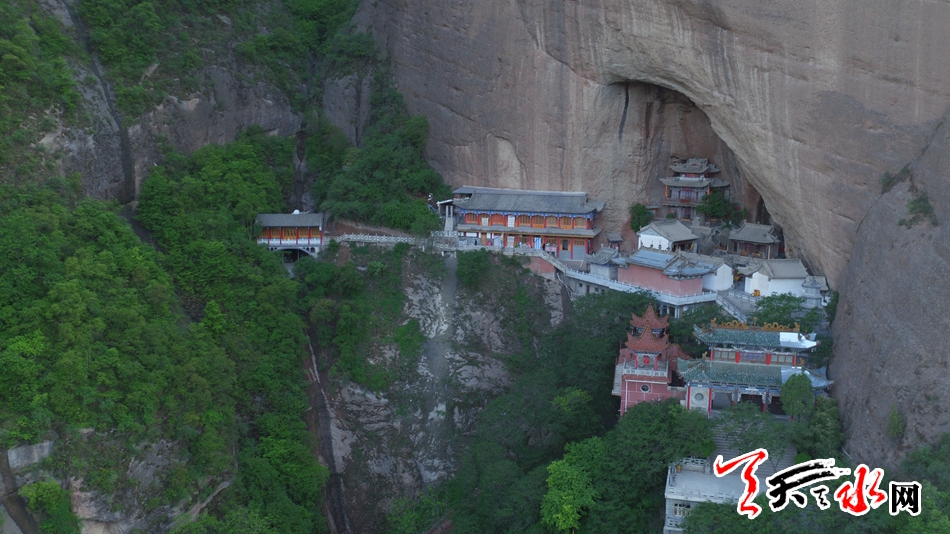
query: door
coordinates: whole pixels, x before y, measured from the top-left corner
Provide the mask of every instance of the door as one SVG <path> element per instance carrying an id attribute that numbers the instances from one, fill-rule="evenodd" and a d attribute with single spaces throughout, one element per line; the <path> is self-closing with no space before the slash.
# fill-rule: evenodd
<path id="1" fill-rule="evenodd" d="M 511 228 L 515 227 L 515 217 L 514 215 L 510 215 L 508 216 L 507 217 L 507 226 Z"/>
<path id="2" fill-rule="evenodd" d="M 558 257 L 562 259 L 571 259 L 571 240 L 561 238 L 559 245 L 559 253 Z"/>

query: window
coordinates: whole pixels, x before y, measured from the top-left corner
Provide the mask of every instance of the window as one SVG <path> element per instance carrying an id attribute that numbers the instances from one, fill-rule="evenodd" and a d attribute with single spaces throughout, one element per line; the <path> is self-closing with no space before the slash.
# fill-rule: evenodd
<path id="1" fill-rule="evenodd" d="M 642 384 L 640 388 L 642 392 L 647 393 L 650 391 L 650 386 L 646 384 Z"/>
<path id="2" fill-rule="evenodd" d="M 557 217 L 553 216 L 548 216 L 546 219 L 546 226 L 549 227 L 557 227 L 558 223 Z"/>
<path id="3" fill-rule="evenodd" d="M 477 224 L 478 221 L 477 214 L 473 213 L 466 213 L 465 216 L 465 223 L 468 224 Z"/>
<path id="4" fill-rule="evenodd" d="M 544 219 L 541 215 L 536 215 L 531 217 L 532 223 L 531 223 L 533 227 L 538 227 L 540 228 L 544 226 Z"/>
<path id="5" fill-rule="evenodd" d="M 673 515 L 679 517 L 687 517 L 689 514 L 691 506 L 690 504 L 682 503 L 673 503 Z"/>
<path id="6" fill-rule="evenodd" d="M 571 229 L 572 227 L 572 218 L 570 217 L 561 217 L 560 220 L 560 227 L 566 229 Z"/>
<path id="7" fill-rule="evenodd" d="M 568 251 L 570 248 L 570 239 L 562 239 L 561 242 L 561 250 L 564 251 Z"/>
<path id="8" fill-rule="evenodd" d="M 526 226 L 530 225 L 530 220 L 529 216 L 525 215 L 519 215 L 517 218 L 517 226 Z"/>
<path id="9" fill-rule="evenodd" d="M 282 232 L 283 236 L 283 239 L 292 239 L 296 238 L 296 229 L 294 228 L 283 228 Z"/>
<path id="10" fill-rule="evenodd" d="M 506 216 L 499 214 L 492 214 L 490 224 L 493 226 L 506 226 Z"/>
<path id="11" fill-rule="evenodd" d="M 585 218 L 583 217 L 576 217 L 574 220 L 574 228 L 578 228 L 583 229 L 587 227 L 587 223 Z"/>

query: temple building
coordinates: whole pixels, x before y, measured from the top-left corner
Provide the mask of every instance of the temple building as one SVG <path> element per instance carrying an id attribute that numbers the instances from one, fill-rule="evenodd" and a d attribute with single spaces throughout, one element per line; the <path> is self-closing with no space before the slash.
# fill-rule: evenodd
<path id="1" fill-rule="evenodd" d="M 749 294 L 764 297 L 787 293 L 799 298 L 804 295 L 804 284 L 809 274 L 799 258 L 787 259 L 752 260 L 747 266 L 736 269 L 745 276 L 744 285 L 744 291 Z"/>
<path id="2" fill-rule="evenodd" d="M 324 217 L 322 213 L 301 213 L 295 209 L 294 214 L 259 214 L 256 221 L 261 230 L 257 242 L 267 246 L 269 250 L 300 250 L 314 256 L 318 253 L 323 242 L 323 229 Z"/>
<path id="3" fill-rule="evenodd" d="M 678 358 L 689 358 L 678 345 L 670 343 L 667 333 L 669 325 L 669 316 L 657 317 L 651 302 L 642 318 L 632 314 L 631 321 L 631 332 L 628 332 L 625 345 L 620 351 L 615 368 L 614 384 L 612 394 L 621 397 L 620 410 L 621 417 L 629 407 L 641 402 L 658 401 L 670 398 L 682 398 L 681 388 L 673 386 Z"/>
<path id="4" fill-rule="evenodd" d="M 711 263 L 688 259 L 677 253 L 642 248 L 627 258 L 614 259 L 613 262 L 619 264 L 616 279 L 620 282 L 662 293 L 678 296 L 698 295 L 703 293 L 703 280 L 706 275 L 715 275 L 718 267 Z"/>
<path id="5" fill-rule="evenodd" d="M 682 250 L 689 251 L 695 249 L 695 243 L 698 238 L 689 228 L 679 221 L 672 219 L 656 220 L 641 228 L 638 232 L 638 248 L 648 248 L 675 251 Z"/>
<path id="6" fill-rule="evenodd" d="M 748 223 L 744 223 L 742 227 L 732 232 L 729 237 L 728 252 L 745 256 L 751 256 L 769 259 L 775 258 L 778 254 L 780 239 L 775 235 L 773 226 Z"/>
<path id="7" fill-rule="evenodd" d="M 440 203 L 440 209 L 446 209 L 450 217 L 458 217 L 456 228 L 461 238 L 476 238 L 481 245 L 510 247 L 523 246 L 547 251 L 562 259 L 583 260 L 586 255 L 592 252 L 592 241 L 601 231 L 600 227 L 594 225 L 594 220 L 604 207 L 605 202 L 592 200 L 583 192 L 534 191 L 498 188 L 472 187 L 467 186 L 455 190 L 451 203 Z"/>
<path id="8" fill-rule="evenodd" d="M 764 412 L 775 398 L 780 398 L 780 387 L 794 374 L 805 374 L 810 380 L 814 389 L 819 390 L 829 387 L 833 382 L 822 378 L 803 368 L 804 359 L 817 346 L 817 342 L 799 332 L 797 325 L 793 330 L 779 325 L 748 326 L 743 323 L 735 322 L 719 325 L 714 321 L 705 328 L 694 327 L 694 334 L 698 340 L 709 346 L 708 358 L 692 361 L 678 371 L 687 387 L 686 408 L 710 412 L 714 409 L 727 407 L 744 399 L 761 402 Z"/>
<path id="9" fill-rule="evenodd" d="M 674 176 L 660 179 L 665 187 L 662 203 L 677 219 L 692 220 L 696 215 L 696 208 L 702 201 L 703 197 L 716 191 L 722 191 L 727 199 L 729 183 L 724 180 L 714 177 L 720 170 L 705 158 L 690 158 L 685 162 L 676 163 L 670 166 Z"/>

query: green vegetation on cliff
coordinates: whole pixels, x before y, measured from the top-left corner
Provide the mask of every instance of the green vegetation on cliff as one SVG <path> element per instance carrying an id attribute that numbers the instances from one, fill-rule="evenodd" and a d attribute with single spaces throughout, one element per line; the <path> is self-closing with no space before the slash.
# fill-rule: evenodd
<path id="1" fill-rule="evenodd" d="M 292 102 L 299 108 L 311 95 L 300 90 L 300 85 L 310 83 L 316 63 L 325 56 L 333 60 L 341 51 L 356 55 L 367 53 L 358 46 L 343 46 L 340 41 L 361 43 L 365 40 L 349 37 L 352 33 L 341 30 L 355 11 L 356 2 L 349 0 L 285 0 L 266 4 L 251 0 L 218 0 L 210 3 L 185 0 L 81 0 L 78 11 L 89 27 L 91 46 L 109 69 L 109 76 L 115 84 L 119 106 L 127 115 L 138 116 L 150 106 L 158 103 L 170 92 L 198 92 L 208 84 L 202 77 L 202 67 L 230 62 L 231 49 L 248 62 L 261 66 L 265 77 L 285 91 Z"/>
<path id="2" fill-rule="evenodd" d="M 141 220 L 151 231 L 162 254 L 138 239 L 109 203 L 78 199 L 75 184 L 54 181 L 45 186 L 0 187 L 0 325 L 0 360 L 5 371 L 0 378 L 0 447 L 39 440 L 56 431 L 58 470 L 83 479 L 85 487 L 102 492 L 120 510 L 133 493 L 146 496 L 146 511 L 207 495 L 224 479 L 233 481 L 222 497 L 227 508 L 264 522 L 275 533 L 321 532 L 326 526 L 318 508 L 327 474 L 311 453 L 313 443 L 301 417 L 307 407 L 300 364 L 306 351 L 305 321 L 297 301 L 300 285 L 287 277 L 278 257 L 254 243 L 252 221 L 258 211 L 282 210 L 293 140 L 266 137 L 259 130 L 228 146 L 209 146 L 186 158 L 172 154 L 145 185 L 141 201 Z M 132 458 L 141 458 L 148 447 L 160 442 L 173 443 L 158 487 L 141 487 L 125 473 Z M 55 509 L 37 508 L 53 518 Z M 80 428 L 89 428 L 94 433 L 79 435 Z"/>
<path id="3" fill-rule="evenodd" d="M 2 182 L 8 183 L 30 177 L 39 170 L 40 161 L 29 147 L 39 139 L 40 134 L 52 130 L 56 125 L 56 114 L 71 114 L 79 103 L 80 95 L 75 89 L 72 75 L 65 58 L 78 56 L 79 48 L 63 33 L 61 23 L 44 15 L 37 4 L 29 2 L 5 2 L 0 5 L 0 168 L 9 167 L 12 172 L 4 176 Z"/>
<path id="4" fill-rule="evenodd" d="M 297 302 L 298 284 L 288 278 L 277 257 L 255 243 L 252 224 L 256 213 L 282 210 L 282 185 L 289 186 L 287 166 L 294 140 L 266 137 L 258 129 L 227 146 L 206 146 L 187 159 L 171 155 L 165 167 L 156 169 L 142 190 L 139 219 L 153 234 L 159 247 L 166 253 L 164 262 L 179 290 L 185 310 L 215 344 L 218 361 L 207 368 L 215 374 L 206 384 L 227 390 L 204 397 L 211 404 L 204 413 L 183 423 L 197 430 L 210 425 L 229 430 L 217 439 L 199 439 L 199 450 L 227 456 L 218 469 L 231 467 L 233 446 L 238 444 L 238 479 L 229 490 L 229 498 L 249 507 L 281 532 L 310 532 L 324 529 L 318 508 L 327 474 L 311 453 L 311 444 L 301 416 L 307 405 L 303 387 L 301 363 L 307 341 Z M 239 420 L 227 412 L 228 406 L 242 415 Z M 246 419 L 250 426 L 237 427 L 240 419 Z"/>

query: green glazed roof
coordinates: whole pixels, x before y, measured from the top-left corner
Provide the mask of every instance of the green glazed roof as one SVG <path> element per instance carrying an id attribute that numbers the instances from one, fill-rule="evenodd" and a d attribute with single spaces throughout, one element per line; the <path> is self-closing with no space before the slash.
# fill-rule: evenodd
<path id="1" fill-rule="evenodd" d="M 781 366 L 729 362 L 716 360 L 702 360 L 687 363 L 686 369 L 680 369 L 679 373 L 684 381 L 707 382 L 739 384 L 768 387 L 782 387 L 782 375 Z"/>
<path id="2" fill-rule="evenodd" d="M 765 347 L 781 347 L 780 332 L 776 331 L 767 331 L 748 329 L 741 329 L 719 328 L 713 327 L 705 330 L 694 326 L 694 331 L 697 338 L 708 345 L 756 346 Z"/>

